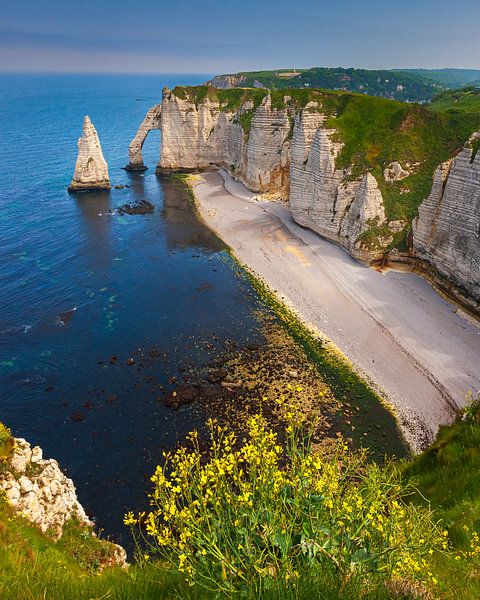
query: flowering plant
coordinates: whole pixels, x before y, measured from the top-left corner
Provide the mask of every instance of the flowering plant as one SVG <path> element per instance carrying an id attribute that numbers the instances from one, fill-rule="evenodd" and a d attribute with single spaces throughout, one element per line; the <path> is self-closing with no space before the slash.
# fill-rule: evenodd
<path id="1" fill-rule="evenodd" d="M 433 553 L 448 551 L 447 535 L 436 524 L 430 511 L 408 502 L 412 490 L 402 482 L 398 471 L 391 465 L 382 467 L 368 461 L 365 452 L 351 452 L 344 440 L 338 440 L 329 455 L 315 448 L 311 439 L 311 426 L 299 407 L 280 399 L 278 403 L 279 411 L 285 422 L 285 442 L 281 444 L 263 416 L 258 414 L 248 418 L 246 439 L 239 440 L 236 434 L 213 420 L 208 421 L 210 440 L 208 452 L 201 452 L 198 434 L 194 431 L 188 438 L 190 449 L 183 447 L 171 454 L 166 454 L 164 466 L 158 466 L 152 478 L 151 511 L 137 515 L 128 512 L 124 522 L 137 532 L 142 531 L 149 548 L 148 556 L 159 556 L 191 580 L 208 588 L 230 594 L 246 589 L 258 594 L 268 587 L 295 586 L 300 573 L 327 570 L 337 575 L 341 588 L 358 576 L 391 579 L 413 579 L 428 585 L 437 583 L 430 566 Z"/>

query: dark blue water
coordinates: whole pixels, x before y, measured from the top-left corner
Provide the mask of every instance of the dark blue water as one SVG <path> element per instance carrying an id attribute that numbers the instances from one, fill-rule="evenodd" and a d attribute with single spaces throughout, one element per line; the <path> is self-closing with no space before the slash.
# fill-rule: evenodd
<path id="1" fill-rule="evenodd" d="M 42 446 L 47 457 L 55 457 L 76 483 L 80 500 L 99 525 L 122 542 L 122 513 L 143 506 L 150 476 L 163 451 L 202 421 L 201 409 L 193 404 L 174 411 L 163 407 L 161 386 L 169 390 L 177 377 L 180 382 L 223 351 L 227 339 L 241 344 L 261 340 L 257 318 L 258 302 L 248 283 L 236 272 L 221 242 L 196 218 L 181 183 L 153 175 L 159 152 L 159 132 L 152 132 L 145 145 L 144 159 L 151 169 L 144 174 L 130 174 L 121 169 L 128 161 L 128 144 L 148 108 L 159 101 L 163 85 L 201 82 L 208 76 L 179 77 L 73 76 L 1 76 L 0 83 L 0 417 L 16 434 Z M 112 183 L 132 186 L 121 190 L 72 196 L 66 193 L 76 159 L 76 143 L 85 113 L 90 115 L 100 136 Z M 145 197 L 157 207 L 151 216 L 122 216 L 108 213 L 117 206 Z M 136 364 L 126 365 L 131 356 Z"/>

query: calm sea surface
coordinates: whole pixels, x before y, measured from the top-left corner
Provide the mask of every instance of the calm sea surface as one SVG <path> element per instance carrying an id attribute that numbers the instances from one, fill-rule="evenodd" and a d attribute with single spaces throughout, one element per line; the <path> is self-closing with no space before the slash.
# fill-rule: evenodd
<path id="1" fill-rule="evenodd" d="M 236 272 L 220 240 L 197 220 L 180 183 L 153 175 L 159 152 L 160 132 L 151 132 L 143 150 L 149 170 L 144 174 L 130 174 L 121 169 L 128 161 L 128 145 L 147 109 L 160 100 L 163 85 L 200 83 L 206 76 L 0 76 L 0 417 L 17 435 L 43 447 L 45 456 L 56 458 L 76 484 L 80 500 L 99 525 L 121 542 L 127 541 L 121 519 L 125 510 L 144 507 L 149 478 L 162 452 L 203 421 L 199 408 L 192 405 L 173 411 L 163 407 L 161 385 L 167 390 L 192 369 L 198 369 L 224 351 L 226 341 L 242 344 L 261 341 L 258 318 L 259 303 L 248 283 Z M 70 196 L 65 192 L 73 173 L 83 115 L 89 114 L 100 136 L 112 183 L 131 186 L 122 190 Z M 143 198 L 155 204 L 155 213 L 145 216 L 110 214 L 117 206 Z M 126 365 L 129 357 L 134 357 L 135 365 Z"/>

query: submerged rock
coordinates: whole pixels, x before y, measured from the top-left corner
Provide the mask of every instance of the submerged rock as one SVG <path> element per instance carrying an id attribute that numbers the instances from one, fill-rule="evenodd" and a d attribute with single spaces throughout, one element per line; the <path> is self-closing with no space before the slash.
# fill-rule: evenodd
<path id="1" fill-rule="evenodd" d="M 97 132 L 89 117 L 85 115 L 83 123 L 83 131 L 81 136 L 78 141 L 78 154 L 73 178 L 68 190 L 71 191 L 83 191 L 105 189 L 111 189 L 108 171 L 108 166 L 103 156 L 102 150 Z"/>
<path id="2" fill-rule="evenodd" d="M 120 214 L 127 214 L 131 215 L 138 214 L 144 214 L 153 213 L 155 208 L 153 204 L 146 200 L 143 199 L 131 204 L 125 204 L 119 207 L 118 210 Z"/>
<path id="3" fill-rule="evenodd" d="M 182 406 L 188 404 L 192 402 L 198 397 L 199 393 L 198 389 L 196 387 L 188 385 L 179 385 L 175 390 L 165 396 L 163 400 L 164 405 L 168 407 L 173 409 L 177 409 Z"/>

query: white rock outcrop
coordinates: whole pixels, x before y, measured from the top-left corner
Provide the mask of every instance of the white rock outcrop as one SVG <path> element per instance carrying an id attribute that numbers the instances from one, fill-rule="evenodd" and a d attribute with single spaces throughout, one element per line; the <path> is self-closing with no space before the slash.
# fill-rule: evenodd
<path id="1" fill-rule="evenodd" d="M 480 137 L 480 132 L 473 135 L 461 151 L 455 158 L 440 165 L 436 170 L 431 192 L 427 199 L 420 205 L 418 217 L 413 221 L 413 245 L 416 256 L 429 262 L 442 277 L 462 289 L 480 305 L 480 150 L 474 156 L 474 144 Z"/>
<path id="2" fill-rule="evenodd" d="M 296 222 L 347 248 L 351 254 L 360 259 L 370 261 L 383 255 L 385 246 L 392 240 L 387 238 L 376 248 L 372 248 L 358 240 L 359 236 L 373 225 L 381 225 L 385 223 L 385 214 L 382 196 L 375 179 L 370 173 L 361 178 L 352 179 L 348 171 L 336 168 L 336 160 L 343 144 L 333 140 L 336 130 L 322 127 L 326 117 L 308 105 L 296 116 L 292 142 L 291 157 L 290 209 Z"/>
<path id="3" fill-rule="evenodd" d="M 22 438 L 15 438 L 13 452 L 0 474 L 0 491 L 4 492 L 6 498 L 16 511 L 38 526 L 42 532 L 48 533 L 55 539 L 61 538 L 65 522 L 74 517 L 82 524 L 89 526 L 93 525 L 78 500 L 73 482 L 63 474 L 56 460 L 52 459 L 43 459 L 42 450 L 38 447 L 31 448 L 30 444 Z"/>
<path id="4" fill-rule="evenodd" d="M 409 176 L 410 172 L 405 168 L 397 161 L 394 161 L 385 168 L 383 173 L 384 177 L 387 182 L 392 182 L 401 180 Z"/>
<path id="5" fill-rule="evenodd" d="M 237 180 L 245 184 L 251 191 L 276 197 L 289 198 L 293 218 L 299 223 L 344 246 L 359 259 L 370 261 L 382 257 L 391 237 L 386 237 L 376 242 L 375 249 L 357 239 L 372 224 L 381 225 L 386 221 L 381 193 L 373 176 L 352 179 L 348 170 L 336 168 L 336 159 L 343 145 L 334 139 L 337 130 L 325 128 L 326 115 L 321 112 L 318 102 L 312 101 L 300 110 L 289 96 L 285 96 L 280 106 L 273 106 L 271 94 L 267 94 L 255 109 L 252 100 L 247 100 L 238 108 L 230 110 L 216 99 L 211 99 L 208 95 L 198 103 L 191 101 L 187 95 L 164 88 L 161 104 L 150 109 L 130 145 L 130 165 L 142 168 L 141 147 L 149 130 L 160 127 L 163 136 L 157 173 L 179 170 L 200 170 L 224 168 Z"/>
<path id="6" fill-rule="evenodd" d="M 147 169 L 143 161 L 142 148 L 149 131 L 160 128 L 161 103 L 150 108 L 130 144 L 129 149 L 129 163 L 125 168 L 126 170 L 135 171 L 143 171 Z"/>
<path id="7" fill-rule="evenodd" d="M 238 180 L 255 192 L 283 192 L 288 198 L 289 170 L 289 135 L 292 119 L 286 109 L 272 108 L 270 95 L 266 95 L 263 101 L 255 110 L 251 101 L 245 102 L 240 109 L 229 111 L 207 97 L 197 105 L 165 89 L 161 106 L 160 126 L 162 133 L 160 160 L 157 167 L 157 172 L 169 172 L 177 170 L 203 170 L 224 167 Z M 242 118 L 247 115 L 252 119 L 247 135 L 242 125 Z"/>
<path id="8" fill-rule="evenodd" d="M 90 116 L 84 116 L 82 135 L 78 140 L 78 154 L 75 166 L 74 175 L 68 190 L 71 191 L 82 191 L 104 189 L 110 189 L 110 181 L 108 171 L 108 166 L 104 158 L 97 132 L 89 117 Z"/>

